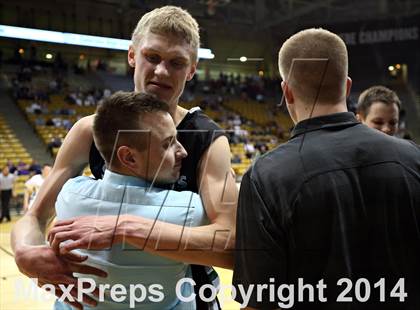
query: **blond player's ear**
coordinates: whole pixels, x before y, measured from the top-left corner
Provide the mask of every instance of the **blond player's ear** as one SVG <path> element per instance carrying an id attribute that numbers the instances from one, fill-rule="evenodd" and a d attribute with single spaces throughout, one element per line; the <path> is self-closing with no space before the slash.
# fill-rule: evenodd
<path id="1" fill-rule="evenodd" d="M 197 63 L 196 63 L 192 65 L 190 69 L 190 71 L 187 76 L 187 81 L 190 81 L 193 77 L 196 72 L 197 67 Z"/>
<path id="2" fill-rule="evenodd" d="M 129 48 L 127 56 L 128 58 L 128 62 L 129 66 L 134 68 L 135 66 L 135 51 L 133 45 L 130 45 Z"/>

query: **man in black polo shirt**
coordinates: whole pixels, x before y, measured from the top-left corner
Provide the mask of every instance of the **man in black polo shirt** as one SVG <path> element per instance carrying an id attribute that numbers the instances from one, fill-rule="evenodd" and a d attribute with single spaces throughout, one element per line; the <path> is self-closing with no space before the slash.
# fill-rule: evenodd
<path id="1" fill-rule="evenodd" d="M 337 35 L 322 29 L 308 29 L 295 34 L 284 43 L 279 53 L 280 74 L 283 78 L 282 87 L 289 113 L 296 125 L 289 141 L 258 159 L 242 179 L 237 216 L 236 260 L 233 282 L 236 288 L 236 300 L 249 307 L 260 309 L 289 308 L 298 309 L 420 309 L 420 151 L 417 145 L 384 134 L 359 123 L 352 113 L 347 112 L 346 101 L 352 83 L 348 76 L 348 62 L 346 46 Z"/>

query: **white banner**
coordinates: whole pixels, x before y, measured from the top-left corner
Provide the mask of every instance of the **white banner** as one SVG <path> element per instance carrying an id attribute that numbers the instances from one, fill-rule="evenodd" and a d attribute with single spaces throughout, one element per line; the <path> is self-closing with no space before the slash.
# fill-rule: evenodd
<path id="1" fill-rule="evenodd" d="M 414 27 L 399 28 L 395 28 L 372 30 L 362 30 L 358 32 L 351 32 L 339 33 L 339 36 L 344 40 L 347 45 L 360 45 L 367 44 L 384 43 L 406 41 L 415 41 L 419 39 L 419 26 L 412 26 Z"/>

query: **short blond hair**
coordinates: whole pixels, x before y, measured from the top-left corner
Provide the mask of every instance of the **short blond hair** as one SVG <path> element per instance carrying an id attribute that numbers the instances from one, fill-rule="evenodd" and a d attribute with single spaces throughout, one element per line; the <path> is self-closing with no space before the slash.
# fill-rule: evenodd
<path id="1" fill-rule="evenodd" d="M 197 61 L 197 55 L 200 44 L 199 26 L 196 20 L 192 17 L 190 13 L 180 7 L 172 6 L 165 6 L 163 7 L 154 9 L 142 16 L 132 34 L 132 41 L 135 47 L 141 38 L 143 36 L 149 32 L 157 34 L 171 34 L 183 39 L 193 48 L 193 60 Z"/>
<path id="2" fill-rule="evenodd" d="M 327 30 L 319 28 L 312 28 L 298 32 L 287 40 L 282 46 L 279 52 L 279 60 L 278 60 L 280 75 L 294 91 L 294 95 L 303 101 L 308 103 L 312 102 L 316 99 L 318 103 L 335 103 L 344 99 L 346 95 L 346 82 L 348 74 L 348 55 L 346 46 L 343 40 L 337 35 Z"/>

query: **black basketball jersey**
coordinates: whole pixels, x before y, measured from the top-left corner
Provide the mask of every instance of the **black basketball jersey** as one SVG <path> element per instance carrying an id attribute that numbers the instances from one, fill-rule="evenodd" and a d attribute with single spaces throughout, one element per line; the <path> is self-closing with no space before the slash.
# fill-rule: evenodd
<path id="1" fill-rule="evenodd" d="M 224 130 L 206 115 L 197 107 L 188 111 L 186 115 L 177 127 L 178 135 L 178 141 L 183 145 L 189 155 L 183 159 L 180 174 L 180 178 L 172 188 L 178 191 L 190 191 L 198 193 L 197 174 L 199 162 L 202 156 L 214 140 L 224 134 Z M 93 141 L 90 151 L 89 158 L 89 163 L 92 174 L 98 179 L 102 179 L 105 169 L 105 163 Z"/>
<path id="2" fill-rule="evenodd" d="M 183 159 L 182 165 L 180 173 L 180 177 L 176 184 L 174 189 L 179 191 L 184 190 L 192 191 L 198 194 L 198 187 L 197 183 L 198 175 L 198 166 L 201 158 L 213 141 L 222 135 L 224 135 L 224 131 L 212 120 L 197 107 L 190 110 L 184 118 L 179 124 L 177 128 L 178 134 L 178 141 L 183 145 L 189 155 Z"/>

